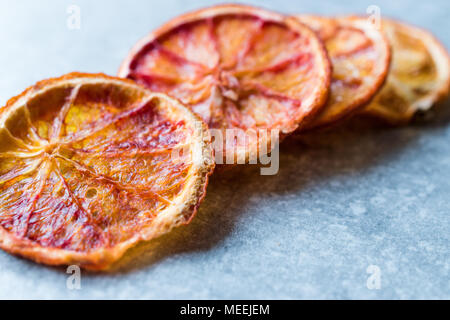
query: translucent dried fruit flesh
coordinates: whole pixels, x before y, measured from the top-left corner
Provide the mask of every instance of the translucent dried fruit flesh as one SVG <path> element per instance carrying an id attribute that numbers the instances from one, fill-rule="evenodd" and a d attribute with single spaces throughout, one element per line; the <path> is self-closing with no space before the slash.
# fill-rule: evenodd
<path id="1" fill-rule="evenodd" d="M 375 115 L 393 123 L 401 123 L 409 121 L 417 111 L 425 111 L 431 108 L 435 102 L 448 94 L 450 83 L 450 65 L 448 53 L 442 45 L 430 34 L 424 30 L 395 21 L 384 19 L 382 23 L 382 29 L 386 35 L 392 48 L 392 58 L 391 69 L 385 85 L 369 106 L 363 110 L 365 114 Z"/>
<path id="2" fill-rule="evenodd" d="M 314 29 L 325 43 L 329 55 L 332 62 L 333 69 L 330 96 L 325 107 L 308 127 L 312 128 L 331 124 L 352 114 L 364 107 L 381 87 L 388 73 L 390 58 L 390 50 L 387 41 L 381 32 L 371 22 L 366 19 L 350 17 L 346 18 L 332 18 L 313 16 L 300 15 L 296 17 L 302 22 Z"/>
<path id="3" fill-rule="evenodd" d="M 209 8 L 174 19 L 139 42 L 124 62 L 119 72 L 119 76 L 130 78 L 156 91 L 161 91 L 179 99 L 187 105 L 205 121 L 211 129 L 227 130 L 225 129 L 260 130 L 279 129 L 284 135 L 293 131 L 308 118 L 317 112 L 326 100 L 330 78 L 330 65 L 325 51 L 320 41 L 312 31 L 294 19 L 263 10 L 239 5 L 227 5 Z M 244 149 L 249 153 L 254 153 L 259 144 L 250 138 L 236 141 L 237 148 Z"/>
<path id="4" fill-rule="evenodd" d="M 10 101 L 0 114 L 0 245 L 3 249 L 49 264 L 78 264 L 89 269 L 105 269 L 116 260 L 131 246 L 141 240 L 148 240 L 190 220 L 204 194 L 208 176 L 213 168 L 209 137 L 206 126 L 186 108 L 167 96 L 152 93 L 130 82 L 101 75 L 71 74 L 64 77 L 41 82 Z"/>

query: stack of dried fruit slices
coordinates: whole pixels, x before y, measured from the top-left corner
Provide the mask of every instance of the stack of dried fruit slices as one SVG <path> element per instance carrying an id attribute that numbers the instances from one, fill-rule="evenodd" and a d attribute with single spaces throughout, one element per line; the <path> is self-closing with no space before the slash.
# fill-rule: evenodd
<path id="1" fill-rule="evenodd" d="M 240 5 L 222 5 L 193 12 L 176 18 L 149 34 L 133 48 L 122 64 L 117 78 L 104 75 L 75 73 L 40 82 L 10 100 L 0 113 L 0 248 L 48 265 L 76 264 L 91 270 L 107 270 L 131 247 L 141 241 L 148 241 L 192 219 L 205 195 L 208 178 L 212 173 L 217 159 L 226 160 L 225 164 L 246 163 L 262 152 L 264 144 L 275 145 L 271 137 L 263 141 L 261 132 L 277 130 L 280 139 L 290 134 L 338 123 L 349 116 L 361 113 L 375 115 L 394 123 L 408 122 L 418 110 L 426 110 L 448 93 L 450 84 L 450 62 L 446 50 L 426 31 L 391 20 L 382 20 L 379 26 L 362 17 L 322 17 L 306 15 L 288 16 L 257 8 Z M 213 131 L 224 133 L 229 130 L 244 131 L 244 138 L 213 145 L 211 135 Z"/>

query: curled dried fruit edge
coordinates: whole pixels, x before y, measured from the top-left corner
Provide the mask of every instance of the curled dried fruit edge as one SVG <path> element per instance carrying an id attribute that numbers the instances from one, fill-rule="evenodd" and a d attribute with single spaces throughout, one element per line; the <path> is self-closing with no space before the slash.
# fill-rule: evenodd
<path id="1" fill-rule="evenodd" d="M 153 93 L 131 81 L 98 74 L 72 73 L 59 78 L 41 81 L 9 101 L 0 111 L 0 245 L 3 250 L 49 265 L 77 265 L 90 270 L 106 270 L 131 247 L 141 241 L 148 241 L 190 221 L 205 195 L 208 178 L 214 167 L 210 137 L 206 124 L 176 100 L 163 94 Z"/>

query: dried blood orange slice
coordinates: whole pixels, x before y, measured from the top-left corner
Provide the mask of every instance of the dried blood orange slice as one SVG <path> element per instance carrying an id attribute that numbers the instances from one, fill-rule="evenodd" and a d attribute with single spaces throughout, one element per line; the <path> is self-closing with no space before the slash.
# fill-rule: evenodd
<path id="1" fill-rule="evenodd" d="M 370 22 L 366 19 L 353 17 L 332 18 L 306 15 L 298 15 L 298 19 L 309 26 L 317 32 L 325 44 L 332 63 L 333 69 L 330 96 L 325 107 L 315 119 L 307 127 L 314 128 L 331 124 L 360 110 L 376 94 L 383 84 L 388 73 L 390 60 L 390 49 L 387 41 L 382 33 Z"/>
<path id="2" fill-rule="evenodd" d="M 418 112 L 424 112 L 428 110 L 439 100 L 448 94 L 450 85 L 450 63 L 449 56 L 445 48 L 428 32 L 419 28 L 384 18 L 381 25 L 391 45 L 393 58 L 390 72 L 385 85 L 370 104 L 364 109 L 363 113 L 377 116 L 391 123 L 406 123 Z"/>
<path id="3" fill-rule="evenodd" d="M 178 17 L 149 34 L 133 48 L 119 70 L 119 76 L 132 79 L 156 91 L 161 91 L 179 99 L 204 119 L 211 129 L 219 130 L 236 129 L 246 132 L 265 131 L 272 129 L 279 129 L 282 136 L 291 133 L 319 110 L 326 100 L 330 79 L 330 63 L 321 41 L 313 31 L 295 19 L 261 9 L 242 5 L 222 5 L 201 10 Z M 261 144 L 258 135 L 248 135 L 243 138 L 227 141 L 222 149 L 214 149 L 225 157 L 230 151 L 238 156 L 231 158 L 240 161 L 256 155 Z"/>
<path id="4" fill-rule="evenodd" d="M 0 248 L 49 265 L 76 264 L 88 269 L 105 269 L 122 256 L 126 250 L 140 241 L 149 240 L 168 231 L 174 227 L 190 221 L 204 196 L 208 178 L 214 165 L 209 134 L 206 124 L 177 101 L 165 95 L 153 93 L 131 81 L 98 74 L 94 75 L 75 73 L 58 78 L 42 81 L 9 101 L 0 114 Z"/>

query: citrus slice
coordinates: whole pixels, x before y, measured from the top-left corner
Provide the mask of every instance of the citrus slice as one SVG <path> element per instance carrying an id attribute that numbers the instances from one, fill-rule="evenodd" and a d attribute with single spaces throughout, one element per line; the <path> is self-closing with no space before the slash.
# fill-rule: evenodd
<path id="1" fill-rule="evenodd" d="M 333 69 L 330 96 L 325 107 L 320 113 L 307 127 L 312 128 L 325 126 L 336 122 L 353 114 L 369 102 L 382 86 L 388 73 L 390 60 L 390 49 L 387 41 L 382 33 L 367 19 L 352 17 L 333 18 L 304 15 L 298 15 L 297 18 L 317 32 L 325 44 L 332 63 Z"/>
<path id="2" fill-rule="evenodd" d="M 196 113 L 201 116 L 211 129 L 224 132 L 228 129 L 236 129 L 244 133 L 241 139 L 227 140 L 223 146 L 215 147 L 216 153 L 222 153 L 224 158 L 231 152 L 236 155 L 234 161 L 245 161 L 257 155 L 261 142 L 258 135 L 251 135 L 246 133 L 273 130 L 280 130 L 281 137 L 292 132 L 317 112 L 326 101 L 330 79 L 330 63 L 322 43 L 313 31 L 293 18 L 257 8 L 240 5 L 221 5 L 189 13 L 174 19 L 151 33 L 135 45 L 123 63 L 118 73 L 122 77 L 132 79 L 155 91 L 161 91 L 179 99 Z"/>
<path id="3" fill-rule="evenodd" d="M 98 74 L 94 75 L 74 73 L 59 78 L 42 81 L 9 101 L 0 113 L 0 248 L 49 265 L 77 264 L 87 269 L 99 270 L 106 269 L 128 249 L 140 241 L 146 241 L 169 231 L 174 227 L 190 221 L 204 196 L 206 186 L 214 165 L 209 133 L 206 124 L 177 101 L 163 94 L 156 94 L 130 81 Z"/>
<path id="4" fill-rule="evenodd" d="M 391 70 L 384 86 L 371 103 L 364 109 L 363 113 L 376 116 L 394 124 L 406 123 L 418 112 L 424 112 L 428 110 L 438 101 L 448 94 L 450 85 L 450 63 L 449 56 L 445 48 L 428 32 L 419 28 L 388 19 L 382 19 L 382 28 L 386 35 L 392 48 L 392 59 Z"/>

